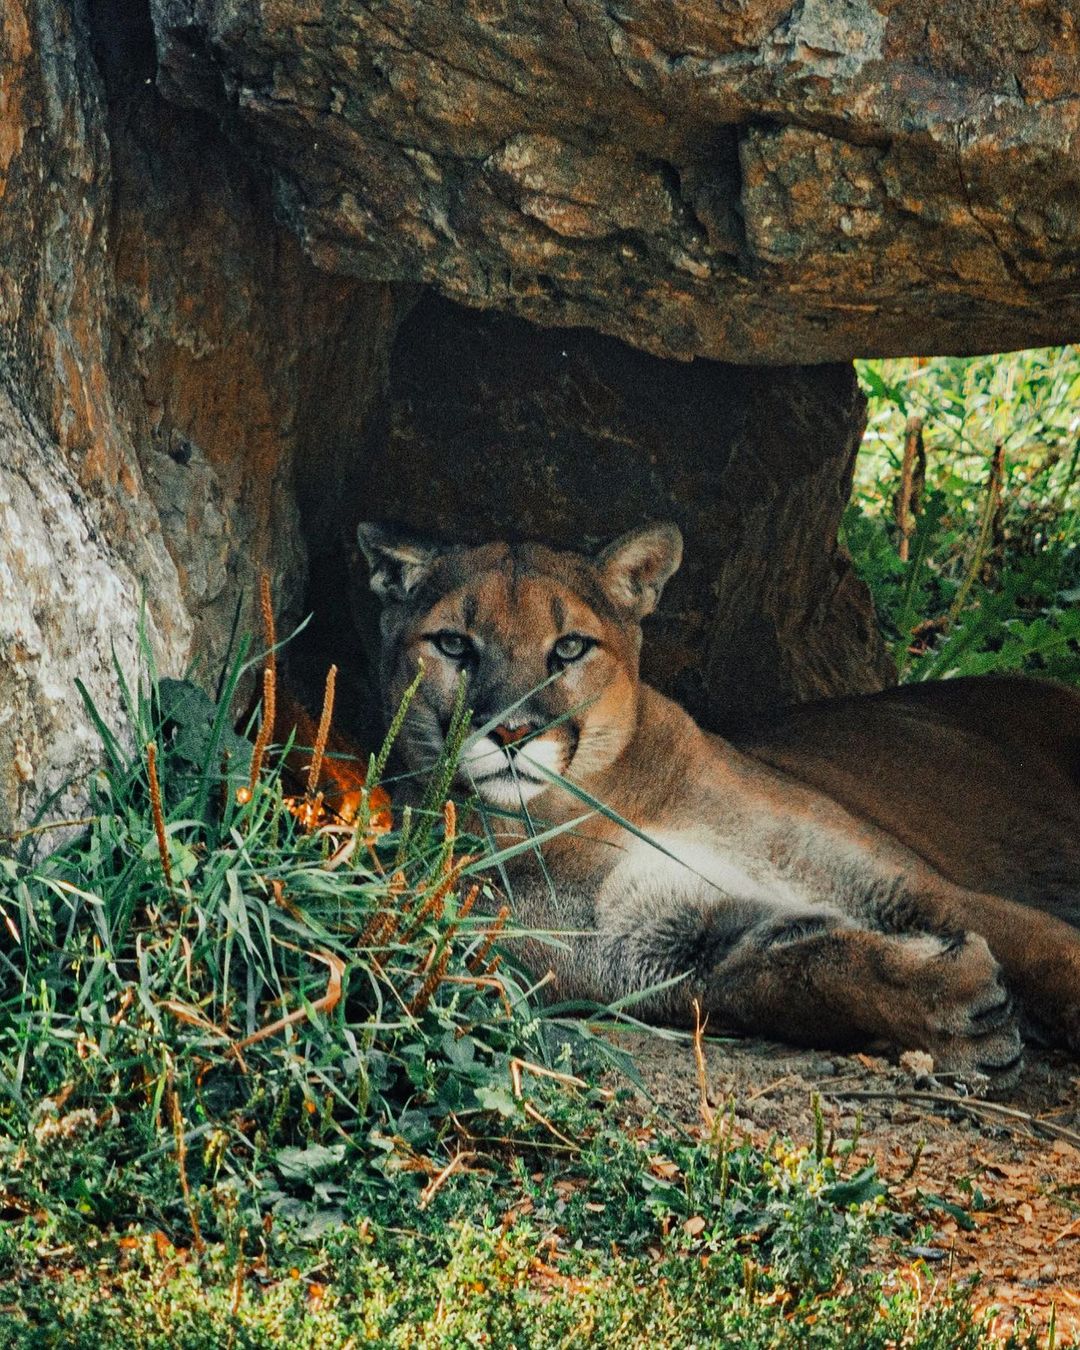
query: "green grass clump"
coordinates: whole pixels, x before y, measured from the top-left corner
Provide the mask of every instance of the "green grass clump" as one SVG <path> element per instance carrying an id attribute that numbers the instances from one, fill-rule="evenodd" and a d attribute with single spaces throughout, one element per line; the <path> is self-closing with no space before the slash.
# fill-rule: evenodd
<path id="1" fill-rule="evenodd" d="M 525 1119 L 510 1071 L 515 1057 L 551 1065 L 554 1046 L 512 969 L 485 972 L 494 904 L 480 861 L 464 866 L 469 840 L 455 840 L 444 811 L 398 813 L 398 827 L 367 840 L 364 826 L 304 830 L 287 807 L 279 773 L 271 767 L 248 789 L 251 746 L 228 729 L 228 690 L 218 706 L 189 684 L 166 681 L 128 697 L 134 753 L 102 727 L 107 763 L 91 784 L 90 822 L 76 840 L 38 862 L 19 854 L 0 859 L 0 920 L 7 940 L 0 954 L 0 1173 L 10 1204 L 47 1215 L 63 1237 L 85 1220 L 99 1226 L 146 1222 L 177 1235 L 200 1223 L 213 1236 L 209 1191 L 231 1190 L 258 1220 L 268 1212 L 297 1225 L 324 1224 L 404 1172 L 418 1191 L 480 1119 Z M 480 904 L 462 913 L 474 885 Z M 154 797 L 161 798 L 160 841 Z"/>
<path id="2" fill-rule="evenodd" d="M 858 371 L 870 404 L 868 428 L 857 466 L 854 496 L 844 521 L 844 541 L 872 592 L 903 681 L 1020 670 L 1080 684 L 1080 351 L 1067 347 L 968 359 L 859 361 Z M 909 561 L 901 561 L 894 513 L 907 431 L 910 417 L 919 419 L 925 455 L 925 483 L 916 495 Z"/>
<path id="3" fill-rule="evenodd" d="M 315 1269 L 248 1272 L 248 1263 L 223 1245 L 199 1265 L 160 1254 L 148 1240 L 128 1256 L 125 1269 L 95 1270 L 93 1280 L 70 1276 L 53 1285 L 36 1287 L 3 1343 L 12 1350 L 58 1345 L 73 1350 L 218 1350 L 225 1345 L 241 1350 L 288 1345 L 297 1350 L 337 1350 L 345 1346 L 441 1348 L 482 1345 L 518 1350 L 584 1350 L 598 1346 L 637 1350 L 738 1344 L 749 1349 L 815 1345 L 837 1350 L 884 1350 L 901 1344 L 923 1350 L 973 1350 L 990 1342 L 964 1298 L 922 1302 L 913 1283 L 858 1276 L 822 1297 L 807 1298 L 777 1287 L 751 1257 L 724 1243 L 693 1253 L 670 1244 L 658 1258 L 575 1253 L 560 1259 L 545 1251 L 544 1234 L 525 1222 L 503 1228 L 466 1221 L 447 1230 L 440 1241 L 404 1237 L 391 1244 L 353 1226 L 338 1233 L 317 1252 Z"/>

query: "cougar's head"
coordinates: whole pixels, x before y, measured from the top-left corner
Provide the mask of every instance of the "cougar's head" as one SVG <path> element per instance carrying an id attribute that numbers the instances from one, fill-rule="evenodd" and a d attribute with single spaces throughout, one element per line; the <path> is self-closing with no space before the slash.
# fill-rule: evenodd
<path id="1" fill-rule="evenodd" d="M 460 782 L 494 805 L 514 810 L 550 785 L 544 770 L 581 782 L 615 761 L 633 734 L 637 712 L 641 619 L 655 608 L 663 586 L 680 564 L 683 541 L 674 524 L 651 525 L 620 538 L 594 558 L 532 544 L 493 543 L 474 548 L 440 545 L 380 524 L 361 524 L 357 536 L 369 564 L 371 585 L 383 603 L 381 685 L 388 712 L 394 711 L 422 661 L 423 678 L 404 725 L 401 745 L 412 768 L 429 768 L 443 748 L 461 680 L 473 730 L 460 759 Z"/>

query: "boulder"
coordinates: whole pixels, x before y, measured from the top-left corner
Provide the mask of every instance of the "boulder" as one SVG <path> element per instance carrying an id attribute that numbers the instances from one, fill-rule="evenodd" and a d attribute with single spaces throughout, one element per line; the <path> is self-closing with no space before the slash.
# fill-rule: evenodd
<path id="1" fill-rule="evenodd" d="M 321 269 L 345 276 L 427 282 L 464 304 L 505 309 L 545 325 L 592 327 L 659 355 L 756 363 L 817 363 L 870 355 L 991 351 L 1071 340 L 1080 322 L 1080 40 L 1074 7 L 1059 0 L 950 0 L 616 0 L 384 0 L 370 5 L 288 0 L 151 0 L 160 58 L 159 85 L 168 98 L 211 111 L 274 167 L 277 210 Z"/>

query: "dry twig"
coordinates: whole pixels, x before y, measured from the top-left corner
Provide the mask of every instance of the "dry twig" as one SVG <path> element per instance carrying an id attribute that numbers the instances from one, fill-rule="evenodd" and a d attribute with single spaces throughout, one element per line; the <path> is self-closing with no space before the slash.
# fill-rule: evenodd
<path id="1" fill-rule="evenodd" d="M 424 1188 L 419 1198 L 418 1203 L 420 1209 L 425 1209 L 448 1178 L 456 1171 L 461 1169 L 466 1162 L 476 1157 L 475 1152 L 465 1151 L 458 1151 L 450 1161 Z"/>
<path id="2" fill-rule="evenodd" d="M 1080 1133 L 1014 1108 L 976 1098 L 962 1097 L 953 1093 L 910 1090 L 879 1091 L 871 1090 L 845 1090 L 828 1094 L 833 1100 L 854 1099 L 900 1100 L 913 1103 L 949 1107 L 963 1111 L 976 1118 L 1019 1129 L 1024 1128 L 1051 1138 L 1064 1140 L 1080 1149 Z"/>
<path id="3" fill-rule="evenodd" d="M 553 1125 L 547 1118 L 528 1101 L 523 1101 L 523 1109 L 525 1114 L 543 1126 L 568 1149 L 575 1153 L 581 1153 L 580 1145 L 570 1139 Z"/>
<path id="4" fill-rule="evenodd" d="M 708 1019 L 702 1020 L 700 1002 L 696 997 L 693 1002 L 695 1014 L 695 1027 L 693 1035 L 693 1046 L 700 1098 L 700 1110 L 705 1128 L 711 1132 L 715 1121 L 714 1113 L 708 1101 L 708 1085 L 702 1038 Z"/>
<path id="5" fill-rule="evenodd" d="M 0 840 L 11 843 L 16 843 L 23 839 L 42 833 L 54 830 L 80 828 L 95 823 L 98 817 L 92 816 L 72 819 L 51 820 L 13 832 L 0 834 Z"/>
<path id="6" fill-rule="evenodd" d="M 444 976 L 444 983 L 463 984 L 478 989 L 489 988 L 495 990 L 500 999 L 507 1017 L 511 1017 L 514 1012 L 506 991 L 505 985 L 502 979 L 494 976 L 480 975 L 452 975 L 448 974 Z"/>
<path id="7" fill-rule="evenodd" d="M 525 1071 L 537 1077 L 542 1077 L 561 1084 L 581 1090 L 587 1089 L 590 1085 L 584 1080 L 576 1076 L 562 1073 L 517 1057 L 512 1057 L 509 1066 L 514 1096 L 520 1099 L 524 1096 L 522 1075 Z M 612 1096 L 610 1092 L 604 1089 L 601 1095 Z"/>
<path id="8" fill-rule="evenodd" d="M 756 1090 L 745 1098 L 747 1104 L 769 1095 L 778 1088 L 793 1080 L 795 1076 L 791 1074 L 787 1074 Z"/>
<path id="9" fill-rule="evenodd" d="M 303 953 L 326 965 L 330 972 L 325 993 L 308 1008 L 299 1008 L 235 1043 L 235 1050 L 240 1051 L 253 1044 L 276 1034 L 293 1024 L 309 1018 L 309 1012 L 326 1013 L 332 1010 L 340 1000 L 344 963 L 340 958 L 327 951 L 317 950 Z M 283 943 L 295 951 L 303 950 L 290 943 Z"/>
<path id="10" fill-rule="evenodd" d="M 190 1187 L 186 1167 L 186 1157 L 187 1153 L 183 1119 L 180 1107 L 173 1066 L 170 1059 L 167 1070 L 167 1093 L 176 1149 L 176 1158 L 181 1189 L 188 1214 L 193 1236 L 193 1244 L 197 1253 L 201 1256 L 206 1249 L 202 1238 L 198 1215 Z"/>

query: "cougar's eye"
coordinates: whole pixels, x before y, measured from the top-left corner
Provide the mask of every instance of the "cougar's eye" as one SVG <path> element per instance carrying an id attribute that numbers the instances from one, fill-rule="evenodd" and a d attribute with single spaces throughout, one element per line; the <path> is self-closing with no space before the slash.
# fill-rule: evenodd
<path id="1" fill-rule="evenodd" d="M 444 630 L 431 635 L 429 639 L 442 654 L 453 660 L 461 660 L 466 658 L 473 652 L 473 645 L 471 641 L 466 635 L 450 630 Z"/>
<path id="2" fill-rule="evenodd" d="M 582 657 L 594 644 L 592 639 L 576 634 L 569 634 L 560 638 L 555 644 L 552 650 L 552 656 L 558 663 L 567 664 L 576 661 Z"/>

